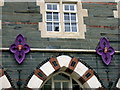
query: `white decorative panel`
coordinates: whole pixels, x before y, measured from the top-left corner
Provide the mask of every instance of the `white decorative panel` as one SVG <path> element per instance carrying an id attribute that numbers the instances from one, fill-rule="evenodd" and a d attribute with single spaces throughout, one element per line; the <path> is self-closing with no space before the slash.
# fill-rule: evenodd
<path id="1" fill-rule="evenodd" d="M 80 62 L 79 61 L 74 71 L 80 75 L 81 77 L 88 69 L 88 68 Z"/>
<path id="2" fill-rule="evenodd" d="M 0 78 L 0 90 L 2 90 L 2 88 L 11 88 L 11 85 L 6 76 L 5 75 L 1 77 Z"/>
<path id="3" fill-rule="evenodd" d="M 45 63 L 42 67 L 41 65 L 40 69 L 48 76 L 56 70 L 52 67 L 52 66 L 50 62 Z"/>
<path id="4" fill-rule="evenodd" d="M 89 86 L 91 88 L 97 88 L 102 87 L 100 83 L 96 77 L 95 75 L 93 76 L 86 82 Z"/>
<path id="5" fill-rule="evenodd" d="M 33 75 L 29 82 L 27 86 L 29 88 L 40 88 L 41 85 L 43 81 L 40 79 L 35 75 Z"/>
<path id="6" fill-rule="evenodd" d="M 119 79 L 117 84 L 116 87 L 119 88 L 120 88 L 120 79 Z"/>
<path id="7" fill-rule="evenodd" d="M 64 55 L 60 55 L 62 56 L 58 56 L 57 59 L 60 65 L 60 67 L 64 67 L 62 66 L 68 67 L 69 64 L 72 58 L 68 56 Z"/>

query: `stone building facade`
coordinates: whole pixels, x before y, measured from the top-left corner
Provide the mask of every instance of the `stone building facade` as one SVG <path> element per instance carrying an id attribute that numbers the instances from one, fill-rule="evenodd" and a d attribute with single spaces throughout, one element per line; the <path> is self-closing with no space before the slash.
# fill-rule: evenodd
<path id="1" fill-rule="evenodd" d="M 1 25 L 0 29 L 2 39 L 1 41 L 2 45 L 0 48 L 1 53 L 0 58 L 1 63 L 0 68 L 0 82 L 1 84 L 0 89 L 4 88 L 11 89 L 20 88 L 35 89 L 42 88 L 42 90 L 52 90 L 49 88 L 67 88 L 78 89 L 83 90 L 87 88 L 96 89 L 100 88 L 104 89 L 109 88 L 113 88 L 120 89 L 120 58 L 119 59 L 120 51 L 119 47 L 120 43 L 119 36 L 120 35 L 119 28 L 119 3 L 114 1 L 105 2 L 103 1 L 97 2 L 93 1 L 67 0 L 39 0 L 34 2 L 25 2 L 27 1 L 19 2 L 0 2 L 1 14 L 1 22 L 0 20 Z M 25 56 L 25 60 L 20 64 L 16 63 L 13 53 L 10 52 L 9 48 L 11 44 L 13 44 L 15 39 L 18 34 L 22 34 L 25 38 L 26 43 L 30 45 L 30 52 Z M 105 65 L 102 61 L 101 57 L 97 54 L 95 50 L 98 44 L 101 37 L 105 37 L 109 40 L 110 44 L 115 50 L 115 52 L 109 65 Z"/>

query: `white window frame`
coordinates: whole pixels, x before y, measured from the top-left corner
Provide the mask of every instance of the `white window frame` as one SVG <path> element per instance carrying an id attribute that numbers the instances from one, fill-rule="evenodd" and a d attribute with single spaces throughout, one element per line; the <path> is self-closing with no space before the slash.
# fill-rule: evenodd
<path id="1" fill-rule="evenodd" d="M 55 5 L 53 4 L 57 5 L 57 10 L 55 10 L 54 11 L 59 12 L 59 3 L 45 3 L 46 12 L 47 11 L 53 11 L 53 10 L 47 10 L 47 6 L 48 4 Z"/>
<path id="2" fill-rule="evenodd" d="M 63 4 L 63 25 L 64 23 L 63 27 L 64 25 L 63 29 L 64 27 L 64 32 L 67 33 L 65 30 L 65 23 L 64 19 L 65 21 L 64 17 L 64 13 L 69 13 L 70 17 L 69 16 L 70 20 L 70 23 L 69 21 L 70 25 L 70 31 L 69 32 L 73 33 L 77 33 L 78 32 L 78 20 L 77 9 L 76 4 Z M 77 31 L 75 32 L 72 31 L 72 24 L 71 17 L 71 13 L 75 13 L 76 15 L 76 23 L 75 21 L 76 25 Z M 69 11 L 71 10 L 67 11 L 65 9 L 65 5 L 70 5 L 68 6 L 73 5 L 74 5 L 74 9 L 76 10 L 73 11 Z"/>
<path id="3" fill-rule="evenodd" d="M 45 13 L 45 30 L 48 32 L 60 32 L 61 31 L 60 24 L 60 14 L 59 7 L 59 3 L 45 3 L 45 9 L 46 7 Z M 57 10 L 48 10 L 47 7 L 48 4 L 55 5 L 57 5 Z M 52 21 L 47 21 L 47 13 L 46 15 L 47 12 L 51 12 L 52 14 Z M 54 21 L 53 18 L 53 14 L 54 12 L 58 12 L 58 21 Z M 52 24 L 52 31 L 48 31 L 47 28 L 47 22 L 51 22 Z M 59 31 L 54 31 L 54 23 L 59 23 Z"/>
<path id="4" fill-rule="evenodd" d="M 61 86 L 61 90 L 63 86 L 63 82 L 68 82 L 68 87 L 72 89 L 73 87 L 73 85 L 79 85 L 79 87 L 83 88 L 83 85 L 78 81 L 77 80 L 77 79 L 72 78 L 68 73 L 62 71 L 55 73 L 56 74 L 49 76 L 51 77 L 48 77 L 46 81 L 42 84 L 41 89 L 45 84 L 47 85 L 51 85 L 51 88 L 55 88 L 55 82 L 60 82 Z M 69 80 L 54 80 L 54 76 L 59 75 L 57 74 L 61 74 L 59 73 L 67 75 L 69 78 Z M 48 82 L 51 78 L 51 84 L 46 84 L 47 80 Z M 73 84 L 73 80 L 76 81 L 77 84 Z"/>
<path id="5" fill-rule="evenodd" d="M 64 4 L 63 2 L 63 11 L 66 12 L 75 12 L 76 14 L 77 10 L 76 4 Z M 74 5 L 74 9 L 76 9 L 74 11 L 70 11 L 69 9 L 69 11 L 65 10 L 64 6 L 65 8 L 65 5 Z"/>
<path id="6" fill-rule="evenodd" d="M 67 87 L 71 88 L 72 86 L 72 79 L 70 77 L 70 80 L 54 80 L 54 77 L 52 77 L 52 88 L 55 88 L 55 82 L 60 82 L 61 86 L 62 89 L 63 87 L 63 82 L 68 82 L 68 84 L 69 86 Z"/>

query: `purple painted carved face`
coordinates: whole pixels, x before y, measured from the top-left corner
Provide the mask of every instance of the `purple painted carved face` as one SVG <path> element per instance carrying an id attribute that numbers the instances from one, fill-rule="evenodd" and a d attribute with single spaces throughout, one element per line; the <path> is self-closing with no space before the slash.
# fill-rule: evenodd
<path id="1" fill-rule="evenodd" d="M 103 62 L 107 65 L 109 65 L 111 60 L 111 57 L 114 53 L 115 52 L 113 48 L 109 45 L 109 41 L 104 37 L 100 39 L 100 42 L 97 48 L 96 49 L 97 54 L 101 55 Z"/>
<path id="2" fill-rule="evenodd" d="M 20 64 L 22 63 L 25 57 L 25 54 L 29 52 L 30 50 L 29 44 L 28 46 L 25 42 L 25 41 L 24 37 L 20 34 L 15 38 L 17 39 L 13 42 L 15 43 L 10 46 L 10 50 L 13 54 L 14 52 L 14 56 L 17 62 Z"/>

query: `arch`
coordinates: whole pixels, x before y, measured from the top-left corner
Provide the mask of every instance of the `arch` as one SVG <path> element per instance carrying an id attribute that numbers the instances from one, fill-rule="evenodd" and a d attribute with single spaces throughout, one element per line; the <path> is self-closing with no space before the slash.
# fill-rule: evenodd
<path id="1" fill-rule="evenodd" d="M 10 89 L 15 88 L 13 84 L 11 79 L 7 73 L 2 67 L 0 70 L 0 90 L 5 89 Z"/>
<path id="2" fill-rule="evenodd" d="M 115 85 L 117 85 L 115 87 L 120 89 L 120 75 L 119 73 L 118 78 Z"/>
<path id="3" fill-rule="evenodd" d="M 42 84 L 43 83 L 44 83 L 47 78 L 55 72 L 57 72 L 58 70 L 58 72 L 62 70 L 63 71 L 70 74 L 70 76 L 72 76 L 76 78 L 83 86 L 85 88 L 98 88 L 103 87 L 103 86 L 100 81 L 98 77 L 94 71 L 93 70 L 93 69 L 86 65 L 82 62 L 76 58 L 65 55 L 60 55 L 62 56 L 59 56 L 55 58 L 52 57 L 45 61 L 40 64 L 34 71 L 30 76 L 26 84 L 26 87 L 29 88 L 40 88 Z"/>
<path id="4" fill-rule="evenodd" d="M 116 86 L 118 88 L 120 88 L 120 78 L 119 78 L 117 83 Z"/>

